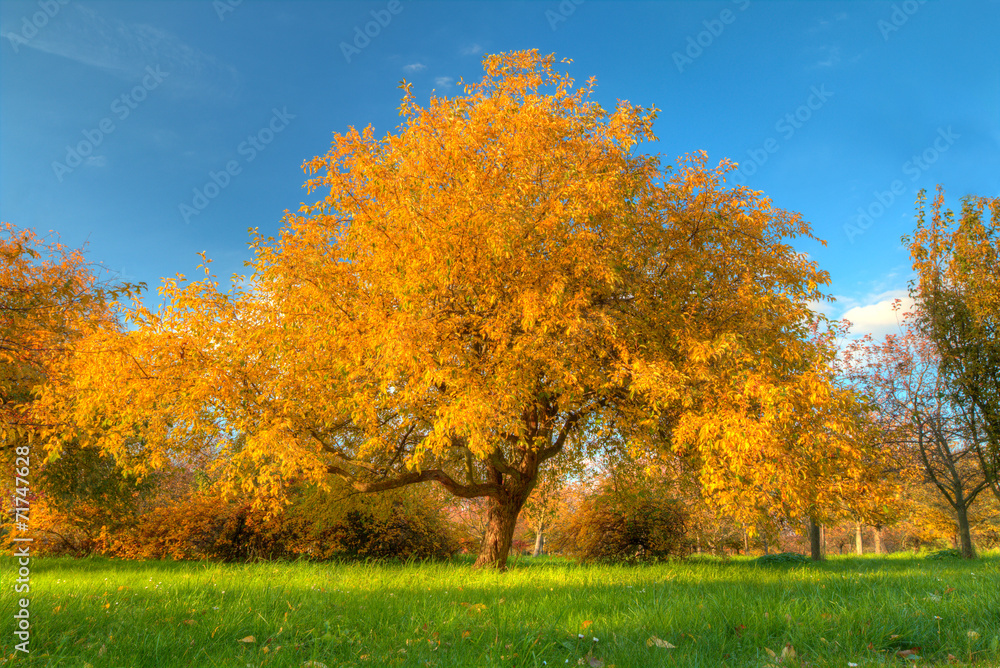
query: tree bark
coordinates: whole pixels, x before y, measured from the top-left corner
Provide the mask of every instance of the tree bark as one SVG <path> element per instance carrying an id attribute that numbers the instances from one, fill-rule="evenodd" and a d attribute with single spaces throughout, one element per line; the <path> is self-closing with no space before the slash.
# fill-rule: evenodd
<path id="1" fill-rule="evenodd" d="M 810 544 L 811 558 L 814 561 L 822 561 L 823 557 L 821 547 L 821 543 L 820 526 L 816 523 L 812 517 L 809 517 L 808 524 L 808 528 Z"/>
<path id="2" fill-rule="evenodd" d="M 481 550 L 473 567 L 478 568 L 491 568 L 502 571 L 506 570 L 508 557 L 519 512 L 524 502 L 524 498 L 513 497 L 505 495 L 501 498 L 489 498 L 487 505 L 487 527 Z"/>
<path id="3" fill-rule="evenodd" d="M 975 559 L 976 555 L 972 541 L 969 521 L 968 516 L 968 509 L 966 505 L 961 505 L 956 508 L 960 542 L 960 548 L 963 558 L 968 559 Z"/>
<path id="4" fill-rule="evenodd" d="M 544 524 L 540 524 L 537 530 L 535 544 L 532 555 L 533 557 L 537 557 L 541 555 L 544 548 Z"/>
<path id="5" fill-rule="evenodd" d="M 876 554 L 885 554 L 885 548 L 882 539 L 882 526 L 874 526 L 874 538 L 875 544 L 874 546 Z"/>
<path id="6" fill-rule="evenodd" d="M 864 554 L 863 545 L 863 525 L 859 522 L 856 523 L 855 540 L 856 554 L 860 556 Z"/>

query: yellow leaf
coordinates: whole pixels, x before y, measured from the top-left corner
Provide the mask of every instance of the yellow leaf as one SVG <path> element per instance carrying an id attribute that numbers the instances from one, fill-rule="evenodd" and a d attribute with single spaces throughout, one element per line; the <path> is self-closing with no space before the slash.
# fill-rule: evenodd
<path id="1" fill-rule="evenodd" d="M 655 645 L 656 647 L 668 649 L 672 649 L 677 647 L 666 641 L 661 639 L 654 635 L 647 639 L 646 643 L 647 647 L 651 647 Z"/>

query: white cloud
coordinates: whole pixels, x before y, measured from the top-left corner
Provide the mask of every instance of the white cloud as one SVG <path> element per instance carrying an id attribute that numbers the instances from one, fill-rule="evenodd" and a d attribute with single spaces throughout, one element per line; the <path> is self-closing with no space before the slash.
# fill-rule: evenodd
<path id="1" fill-rule="evenodd" d="M 443 76 L 435 78 L 435 85 L 443 88 L 447 88 L 452 86 L 454 82 L 454 78 L 452 77 Z"/>
<path id="2" fill-rule="evenodd" d="M 410 74 L 422 71 L 427 67 L 423 64 L 418 62 L 416 63 L 412 63 L 404 66 L 403 71 Z"/>
<path id="3" fill-rule="evenodd" d="M 823 315 L 829 318 L 832 318 L 836 308 L 835 304 L 825 301 L 810 301 L 807 305 L 812 311 Z"/>
<path id="4" fill-rule="evenodd" d="M 460 55 L 465 56 L 476 55 L 482 52 L 482 46 L 476 43 L 460 48 Z"/>
<path id="5" fill-rule="evenodd" d="M 106 156 L 101 155 L 99 156 L 92 156 L 87 158 L 86 163 L 88 166 L 99 167 L 105 167 L 107 164 L 107 160 Z"/>
<path id="6" fill-rule="evenodd" d="M 841 315 L 841 319 L 846 319 L 852 323 L 850 333 L 851 337 L 859 337 L 870 332 L 878 340 L 888 334 L 900 333 L 903 322 L 903 314 L 913 307 L 913 302 L 905 290 L 896 290 L 884 293 L 869 303 L 859 304 L 850 308 Z M 892 309 L 898 298 L 901 306 L 896 310 Z"/>

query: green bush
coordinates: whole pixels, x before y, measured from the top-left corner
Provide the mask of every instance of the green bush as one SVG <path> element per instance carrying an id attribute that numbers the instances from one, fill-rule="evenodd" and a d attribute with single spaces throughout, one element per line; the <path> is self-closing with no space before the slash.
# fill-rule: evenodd
<path id="1" fill-rule="evenodd" d="M 962 554 L 960 550 L 950 548 L 936 551 L 929 554 L 924 558 L 932 560 L 955 559 L 963 559 Z"/>
<path id="2" fill-rule="evenodd" d="M 768 554 L 758 557 L 755 562 L 762 565 L 781 565 L 804 564 L 810 563 L 810 559 L 801 554 L 792 552 L 783 552 L 776 554 Z"/>

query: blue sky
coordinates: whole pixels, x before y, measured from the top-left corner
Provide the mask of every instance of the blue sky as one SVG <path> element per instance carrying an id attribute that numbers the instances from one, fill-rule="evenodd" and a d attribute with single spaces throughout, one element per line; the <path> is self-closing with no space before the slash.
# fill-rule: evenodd
<path id="1" fill-rule="evenodd" d="M 579 81 L 597 77 L 599 102 L 609 109 L 620 99 L 661 109 L 655 131 L 660 141 L 645 146 L 669 162 L 691 151 L 706 150 L 712 163 L 727 157 L 742 165 L 737 181 L 765 192 L 777 206 L 801 212 L 828 245 L 797 243 L 832 274 L 833 317 L 848 316 L 863 330 L 885 332 L 894 323 L 888 300 L 905 295 L 911 265 L 899 238 L 912 228 L 916 191 L 942 184 L 953 207 L 964 194 L 1000 195 L 1000 1 L 784 2 L 753 0 L 630 3 L 577 0 L 526 2 L 268 2 L 251 0 L 116 2 L 3 1 L 0 13 L 0 219 L 17 225 L 55 231 L 70 245 L 88 244 L 89 257 L 130 280 L 157 286 L 162 275 L 193 274 L 205 250 L 221 278 L 244 270 L 249 226 L 276 235 L 284 209 L 295 210 L 305 200 L 303 162 L 328 151 L 334 132 L 372 124 L 379 135 L 396 128 L 400 80 L 412 81 L 418 100 L 457 93 L 456 81 L 480 79 L 482 54 L 532 48 L 574 60 L 568 71 Z"/>

